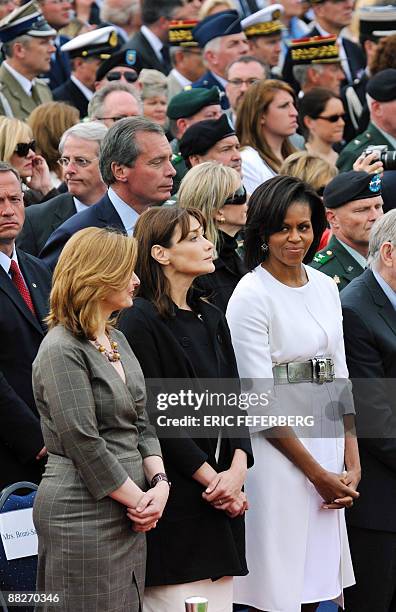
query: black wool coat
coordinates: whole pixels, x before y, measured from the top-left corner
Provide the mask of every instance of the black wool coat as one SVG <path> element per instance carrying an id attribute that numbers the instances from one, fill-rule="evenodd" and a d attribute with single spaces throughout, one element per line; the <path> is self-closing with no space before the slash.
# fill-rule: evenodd
<path id="1" fill-rule="evenodd" d="M 147 534 L 148 553 L 147 558 L 146 586 L 176 584 L 229 575 L 246 575 L 244 520 L 242 516 L 231 520 L 224 512 L 216 510 L 202 499 L 203 486 L 193 479 L 192 474 L 206 461 L 219 472 L 229 468 L 235 449 L 239 448 L 247 453 L 249 467 L 253 462 L 251 447 L 247 430 L 241 432 L 241 438 L 227 437 L 227 431 L 223 432 L 220 455 L 216 462 L 214 440 L 209 437 L 193 438 L 183 434 L 177 438 L 160 438 L 165 467 L 172 484 L 169 499 L 164 514 L 157 527 Z M 171 331 L 169 320 L 161 318 L 153 304 L 142 298 L 137 298 L 132 307 L 121 314 L 118 327 L 125 335 L 139 361 L 146 379 L 160 379 L 179 378 L 192 380 L 196 378 L 193 366 L 182 345 Z M 214 377 L 227 378 L 237 380 L 238 374 L 229 332 L 224 316 L 217 307 L 197 299 L 193 311 L 200 313 L 211 337 L 216 355 L 217 367 Z M 152 412 L 149 417 L 155 422 Z"/>

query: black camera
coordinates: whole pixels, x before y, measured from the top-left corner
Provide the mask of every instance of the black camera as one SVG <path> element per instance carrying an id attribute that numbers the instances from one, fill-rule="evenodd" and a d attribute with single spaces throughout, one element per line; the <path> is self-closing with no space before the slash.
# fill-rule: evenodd
<path id="1" fill-rule="evenodd" d="M 377 154 L 377 159 L 383 163 L 384 170 L 396 170 L 396 151 L 389 151 L 387 145 L 371 145 L 366 148 L 362 155 L 366 156 L 374 152 L 378 153 Z"/>

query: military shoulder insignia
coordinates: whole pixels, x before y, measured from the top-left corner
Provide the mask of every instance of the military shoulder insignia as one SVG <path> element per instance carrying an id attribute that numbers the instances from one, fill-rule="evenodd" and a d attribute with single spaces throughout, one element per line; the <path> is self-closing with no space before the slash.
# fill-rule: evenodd
<path id="1" fill-rule="evenodd" d="M 181 154 L 173 154 L 171 160 L 172 163 L 176 163 L 180 162 L 183 158 Z"/>
<path id="2" fill-rule="evenodd" d="M 325 253 L 321 252 L 319 252 L 314 256 L 313 261 L 316 263 L 321 264 L 321 265 L 326 263 L 334 256 L 333 251 L 329 250 L 328 249 Z"/>
<path id="3" fill-rule="evenodd" d="M 339 284 L 340 283 L 340 279 L 338 275 L 334 275 L 333 280 L 334 280 L 336 284 Z"/>

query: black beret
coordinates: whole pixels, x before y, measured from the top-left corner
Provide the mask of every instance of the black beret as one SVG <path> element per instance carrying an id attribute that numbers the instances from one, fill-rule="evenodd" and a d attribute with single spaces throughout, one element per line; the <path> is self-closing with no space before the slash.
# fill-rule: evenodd
<path id="1" fill-rule="evenodd" d="M 186 161 L 189 156 L 194 154 L 203 155 L 219 141 L 225 138 L 236 134 L 235 130 L 230 124 L 226 114 L 222 114 L 220 118 L 216 120 L 208 120 L 197 122 L 188 128 L 181 139 L 179 145 L 180 153 Z"/>
<path id="2" fill-rule="evenodd" d="M 388 102 L 396 100 L 396 69 L 390 68 L 381 71 L 368 80 L 366 92 L 375 100 L 381 102 Z"/>
<path id="3" fill-rule="evenodd" d="M 135 70 L 138 75 L 143 67 L 138 51 L 130 48 L 126 49 L 115 50 L 109 59 L 105 60 L 98 68 L 96 74 L 96 80 L 101 81 L 106 75 L 110 71 L 117 66 L 128 67 Z"/>
<path id="4" fill-rule="evenodd" d="M 337 208 L 352 201 L 375 197 L 381 194 L 381 179 L 378 174 L 374 175 L 361 171 L 350 171 L 339 174 L 329 182 L 324 191 L 323 196 L 323 200 L 325 207 L 332 209 Z"/>
<path id="5" fill-rule="evenodd" d="M 205 107 L 211 105 L 220 105 L 220 92 L 217 86 L 213 86 L 211 89 L 201 88 L 190 88 L 184 90 L 172 97 L 168 105 L 167 111 L 167 115 L 170 119 L 175 120 L 181 118 L 188 118 L 195 114 Z"/>

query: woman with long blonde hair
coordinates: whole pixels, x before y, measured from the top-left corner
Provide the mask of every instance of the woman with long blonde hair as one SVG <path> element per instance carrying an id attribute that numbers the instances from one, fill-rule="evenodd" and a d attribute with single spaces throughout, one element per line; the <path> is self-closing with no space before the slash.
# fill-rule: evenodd
<path id="1" fill-rule="evenodd" d="M 241 147 L 243 181 L 248 193 L 252 193 L 258 186 L 270 178 L 278 174 L 283 160 L 296 150 L 287 137 L 294 135 L 298 126 L 297 119 L 298 114 L 295 104 L 295 95 L 293 89 L 287 84 L 282 81 L 274 80 L 261 80 L 249 87 L 244 97 L 237 114 L 236 131 Z"/>
<path id="2" fill-rule="evenodd" d="M 229 298 L 241 278 L 247 271 L 241 258 L 238 253 L 237 235 L 245 225 L 247 212 L 247 196 L 239 175 L 235 170 L 218 163 L 209 161 L 198 165 L 192 168 L 182 180 L 178 196 L 178 203 L 181 208 L 187 208 L 191 206 L 200 210 L 207 220 L 206 236 L 215 246 L 215 271 L 211 274 L 204 275 L 197 279 L 196 284 L 204 290 L 209 300 L 225 312 Z"/>

